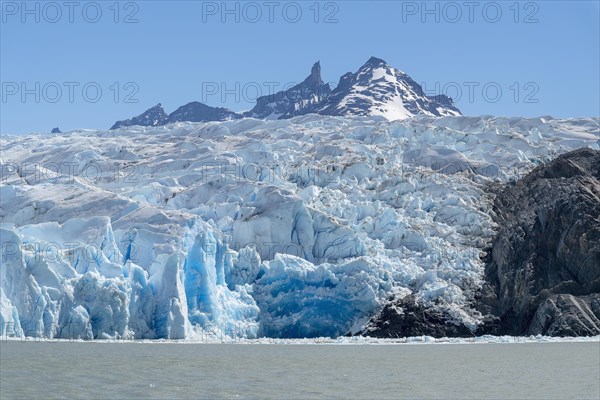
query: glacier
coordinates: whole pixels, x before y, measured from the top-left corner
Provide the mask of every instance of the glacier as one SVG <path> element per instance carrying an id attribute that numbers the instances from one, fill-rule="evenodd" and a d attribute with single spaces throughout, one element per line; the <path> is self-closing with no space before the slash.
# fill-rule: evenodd
<path id="1" fill-rule="evenodd" d="M 380 310 L 389 299 L 414 294 L 419 302 L 444 309 L 456 322 L 475 329 L 482 321 L 472 304 L 483 279 L 483 255 L 494 234 L 491 199 L 486 188 L 516 180 L 536 166 L 566 152 L 581 147 L 600 149 L 599 119 L 509 118 L 504 117 L 420 116 L 393 122 L 377 117 L 341 117 L 308 115 L 285 120 L 266 121 L 249 118 L 209 123 L 180 122 L 156 127 L 131 126 L 113 130 L 79 130 L 56 135 L 1 136 L 0 231 L 0 332 L 1 336 L 83 339 L 193 339 L 217 335 L 250 339 L 266 337 L 281 338 L 335 337 L 359 331 L 368 318 Z"/>

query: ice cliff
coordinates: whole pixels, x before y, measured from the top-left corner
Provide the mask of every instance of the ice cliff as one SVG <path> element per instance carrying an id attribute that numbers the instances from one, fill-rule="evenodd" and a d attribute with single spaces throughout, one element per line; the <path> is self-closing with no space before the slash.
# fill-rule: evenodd
<path id="1" fill-rule="evenodd" d="M 494 236 L 493 202 L 484 187 L 516 180 L 540 164 L 577 147 L 599 148 L 598 119 L 507 118 L 495 117 L 418 117 L 392 123 L 379 118 L 349 118 L 308 115 L 287 120 L 263 121 L 248 118 L 223 122 L 199 123 L 181 122 L 155 127 L 134 126 L 114 131 L 80 130 L 57 135 L 2 136 L 0 202 L 0 322 L 3 335 L 61 338 L 197 338 L 205 335 L 294 337 L 335 336 L 356 332 L 391 300 L 409 295 L 417 302 L 435 308 L 459 325 L 473 330 L 482 323 L 482 317 L 472 303 L 485 278 L 482 255 Z"/>

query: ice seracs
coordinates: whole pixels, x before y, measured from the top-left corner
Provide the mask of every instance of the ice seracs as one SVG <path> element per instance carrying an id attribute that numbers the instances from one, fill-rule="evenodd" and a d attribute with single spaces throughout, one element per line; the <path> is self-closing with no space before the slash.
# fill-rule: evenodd
<path id="1" fill-rule="evenodd" d="M 179 122 L 157 127 L 134 126 L 106 131 L 77 130 L 63 135 L 0 136 L 2 150 L 0 192 L 1 243 L 0 308 L 4 334 L 42 337 L 183 339 L 207 336 L 252 338 L 267 335 L 275 337 L 335 336 L 357 331 L 392 299 L 410 296 L 470 330 L 482 322 L 473 302 L 483 278 L 482 254 L 494 234 L 491 202 L 484 185 L 512 181 L 543 162 L 577 147 L 599 148 L 598 119 L 535 119 L 480 117 L 418 117 L 392 122 L 377 117 L 341 117 L 306 115 L 284 120 L 265 121 L 250 118 L 206 123 Z"/>

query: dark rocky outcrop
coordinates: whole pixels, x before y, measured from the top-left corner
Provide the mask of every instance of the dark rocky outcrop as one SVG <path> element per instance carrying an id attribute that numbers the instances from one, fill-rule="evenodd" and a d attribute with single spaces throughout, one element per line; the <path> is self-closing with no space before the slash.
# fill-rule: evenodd
<path id="1" fill-rule="evenodd" d="M 580 149 L 561 156 L 549 163 L 539 167 L 517 182 L 495 189 L 494 217 L 499 229 L 486 258 L 485 283 L 476 298 L 474 306 L 484 316 L 483 323 L 473 334 L 576 336 L 600 335 L 600 151 Z M 454 325 L 450 317 L 443 312 L 443 307 L 427 307 L 417 303 L 412 296 L 391 302 L 377 315 L 370 320 L 361 334 L 377 337 L 398 337 L 419 335 L 442 336 L 470 336 L 470 331 L 466 327 Z"/>
<path id="2" fill-rule="evenodd" d="M 51 132 L 53 134 L 58 134 L 63 132 L 57 127 L 56 127 L 52 129 Z"/>
<path id="3" fill-rule="evenodd" d="M 176 122 L 199 122 L 222 121 L 241 118 L 242 116 L 226 108 L 212 107 L 199 102 L 190 102 L 180 107 L 168 116 L 160 103 L 137 116 L 126 120 L 118 121 L 110 128 L 111 130 L 134 125 L 141 126 L 159 126 Z"/>
<path id="4" fill-rule="evenodd" d="M 528 333 L 533 334 L 541 333 L 551 336 L 586 336 L 600 334 L 600 294 L 597 293 L 589 296 L 575 296 L 567 294 L 552 295 L 539 305 L 533 318 L 529 326 Z"/>
<path id="5" fill-rule="evenodd" d="M 247 117 L 274 119 L 284 119 L 303 114 L 310 106 L 318 103 L 327 97 L 332 92 L 329 84 L 324 83 L 321 77 L 321 68 L 320 63 L 318 60 L 313 66 L 311 70 L 311 74 L 302 82 L 286 90 L 264 96 L 259 97 L 254 108 L 243 115 Z"/>
<path id="6" fill-rule="evenodd" d="M 168 119 L 166 123 L 181 122 L 199 122 L 222 121 L 241 118 L 242 116 L 226 108 L 216 107 L 212 107 L 199 102 L 192 102 L 180 107 L 168 116 Z"/>
<path id="7" fill-rule="evenodd" d="M 130 119 L 115 122 L 111 128 L 111 130 L 129 126 L 137 125 L 142 126 L 158 126 L 163 125 L 167 122 L 168 118 L 167 114 L 160 103 L 155 106 L 148 109 L 141 114 Z"/>
<path id="8" fill-rule="evenodd" d="M 448 314 L 438 307 L 428 307 L 421 305 L 413 295 L 409 295 L 401 299 L 392 302 L 386 305 L 381 312 L 374 317 L 369 322 L 359 334 L 366 336 L 385 338 L 390 338 L 416 336 L 426 335 L 436 337 L 472 337 L 473 333 L 468 328 L 461 324 L 454 323 Z"/>
<path id="9" fill-rule="evenodd" d="M 497 194 L 494 205 L 499 231 L 494 241 L 485 273 L 487 284 L 484 288 L 484 302 L 480 305 L 498 318 L 496 327 L 492 324 L 482 329 L 497 333 L 520 335 L 524 334 L 573 335 L 600 335 L 600 309 L 598 302 L 600 291 L 600 152 L 588 149 L 580 149 L 561 156 L 546 165 L 537 168 L 524 178 L 514 184 L 500 190 Z"/>

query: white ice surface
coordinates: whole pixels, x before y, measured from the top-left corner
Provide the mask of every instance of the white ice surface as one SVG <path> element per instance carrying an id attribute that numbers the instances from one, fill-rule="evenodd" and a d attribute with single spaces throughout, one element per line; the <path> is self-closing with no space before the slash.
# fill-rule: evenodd
<path id="1" fill-rule="evenodd" d="M 179 123 L 158 127 L 130 127 L 113 131 L 81 130 L 58 135 L 2 136 L 0 203 L 1 230 L 0 313 L 3 335 L 92 339 L 96 338 L 193 339 L 205 333 L 243 338 L 270 336 L 281 338 L 335 336 L 359 329 L 369 316 L 378 311 L 389 298 L 415 293 L 421 302 L 445 309 L 457 320 L 474 329 L 481 317 L 472 308 L 473 296 L 482 282 L 483 265 L 480 257 L 495 231 L 485 185 L 517 179 L 539 164 L 578 147 L 600 148 L 599 119 L 554 120 L 489 117 L 419 117 L 390 123 L 379 119 L 306 116 L 280 121 L 241 120 L 218 123 Z"/>

